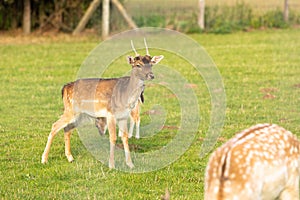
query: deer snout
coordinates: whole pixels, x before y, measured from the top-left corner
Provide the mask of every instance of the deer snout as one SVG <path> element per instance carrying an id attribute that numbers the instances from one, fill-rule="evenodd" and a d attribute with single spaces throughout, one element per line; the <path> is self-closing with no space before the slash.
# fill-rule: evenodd
<path id="1" fill-rule="evenodd" d="M 147 80 L 151 80 L 154 79 L 154 75 L 153 72 L 149 72 L 146 76 Z"/>

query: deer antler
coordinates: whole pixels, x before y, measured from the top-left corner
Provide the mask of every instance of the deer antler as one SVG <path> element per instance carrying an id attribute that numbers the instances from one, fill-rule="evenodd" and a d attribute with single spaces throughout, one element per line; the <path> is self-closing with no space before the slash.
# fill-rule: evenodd
<path id="1" fill-rule="evenodd" d="M 135 49 L 134 44 L 133 46 L 133 41 L 131 39 L 131 44 L 132 48 L 135 53 L 135 56 L 139 56 L 139 55 Z"/>
<path id="2" fill-rule="evenodd" d="M 147 42 L 146 44 L 146 39 L 144 37 L 144 42 L 146 49 L 146 55 L 150 56 L 148 49 Z"/>

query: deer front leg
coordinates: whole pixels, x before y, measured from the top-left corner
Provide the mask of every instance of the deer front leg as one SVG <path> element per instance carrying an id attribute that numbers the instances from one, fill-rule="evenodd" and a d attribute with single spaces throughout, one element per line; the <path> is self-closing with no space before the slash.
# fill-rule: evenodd
<path id="1" fill-rule="evenodd" d="M 114 168 L 115 168 L 114 156 L 114 152 L 116 144 L 116 138 L 117 140 L 116 133 L 116 121 L 114 117 L 110 113 L 107 118 L 107 124 L 109 133 L 110 143 L 110 151 L 109 164 L 109 168 L 113 169 Z"/>
<path id="2" fill-rule="evenodd" d="M 135 123 L 133 118 L 131 116 L 130 118 L 130 124 L 129 133 L 128 137 L 131 138 L 133 134 L 134 125 Z"/>
<path id="3" fill-rule="evenodd" d="M 127 124 L 127 120 L 120 120 L 118 124 L 119 124 L 119 128 L 122 132 L 123 133 L 122 136 L 122 140 L 124 148 L 125 154 L 125 160 L 127 165 L 131 168 L 135 167 L 134 166 L 131 159 L 130 154 L 130 152 L 128 142 L 128 135 Z"/>
<path id="4" fill-rule="evenodd" d="M 131 138 L 133 134 L 134 125 L 136 125 L 136 139 L 139 139 L 140 137 L 139 133 L 140 119 L 140 107 L 139 109 L 140 104 L 140 100 L 139 100 L 132 111 L 131 110 L 130 117 L 130 123 L 129 136 L 127 137 Z"/>

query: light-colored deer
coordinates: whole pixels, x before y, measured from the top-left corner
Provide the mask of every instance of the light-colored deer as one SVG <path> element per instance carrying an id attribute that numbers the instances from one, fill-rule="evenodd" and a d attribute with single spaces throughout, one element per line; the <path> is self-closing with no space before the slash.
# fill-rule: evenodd
<path id="1" fill-rule="evenodd" d="M 144 100 L 143 91 L 140 96 L 137 103 L 130 113 L 130 126 L 129 131 L 128 138 L 131 138 L 133 134 L 134 125 L 136 125 L 136 136 L 135 136 L 138 140 L 140 137 L 140 105 L 144 103 Z M 96 126 L 100 135 L 104 135 L 107 129 L 107 125 L 106 118 L 104 117 L 99 117 L 101 118 L 96 118 L 95 122 L 95 126 Z M 122 133 L 119 129 L 119 136 L 122 136 Z"/>
<path id="2" fill-rule="evenodd" d="M 143 93 L 142 91 L 140 98 L 139 98 L 137 103 L 135 107 L 131 112 L 130 117 L 130 125 L 129 134 L 129 138 L 131 138 L 133 134 L 134 125 L 136 125 L 136 136 L 135 134 L 136 139 L 139 139 L 140 137 L 140 107 L 144 102 L 144 98 Z"/>
<path id="3" fill-rule="evenodd" d="M 206 169 L 205 182 L 205 200 L 271 200 L 275 199 L 288 200 L 299 200 L 300 150 L 300 143 L 292 133 L 279 126 L 270 124 L 259 124 L 239 133 L 215 151 L 210 158 Z"/>
<path id="4" fill-rule="evenodd" d="M 56 134 L 62 129 L 64 129 L 65 147 L 65 154 L 69 162 L 74 161 L 70 147 L 70 141 L 71 131 L 78 126 L 78 124 L 82 115 L 87 115 L 94 118 L 106 118 L 110 142 L 110 148 L 109 167 L 114 169 L 114 152 L 116 144 L 116 124 L 117 122 L 122 134 L 121 136 L 124 147 L 126 164 L 131 168 L 134 167 L 130 155 L 128 140 L 127 120 L 131 111 L 136 105 L 141 94 L 144 89 L 144 81 L 154 79 L 154 75 L 152 71 L 152 66 L 158 63 L 163 59 L 163 55 L 150 57 L 149 51 L 145 40 L 146 54 L 145 56 L 140 56 L 135 49 L 132 42 L 130 42 L 135 53 L 135 57 L 129 56 L 128 58 L 128 62 L 132 67 L 130 76 L 106 79 L 95 78 L 91 79 L 81 79 L 67 84 L 63 87 L 62 92 L 64 107 L 64 112 L 60 119 L 53 124 L 45 149 L 42 156 L 42 164 L 47 162 L 51 144 Z"/>

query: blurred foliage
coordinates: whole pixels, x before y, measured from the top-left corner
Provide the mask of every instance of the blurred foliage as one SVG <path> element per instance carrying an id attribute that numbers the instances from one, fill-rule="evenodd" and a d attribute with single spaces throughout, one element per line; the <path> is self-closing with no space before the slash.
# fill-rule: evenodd
<path id="1" fill-rule="evenodd" d="M 258 11 L 259 5 L 257 7 L 241 1 L 234 4 L 218 4 L 212 5 L 208 4 L 205 9 L 205 30 L 200 29 L 197 22 L 198 18 L 198 6 L 191 7 L 188 5 L 181 4 L 175 5 L 171 5 L 166 9 L 157 6 L 140 9 L 140 5 L 133 7 L 129 7 L 134 19 L 140 27 L 146 27 L 150 26 L 174 29 L 175 30 L 186 33 L 197 33 L 204 32 L 222 34 L 231 33 L 235 31 L 245 31 L 253 29 L 268 28 L 286 28 L 300 23 L 300 10 L 294 7 L 290 7 L 289 23 L 285 22 L 283 16 L 283 10 L 275 7 L 273 8 Z"/>
<path id="2" fill-rule="evenodd" d="M 153 4 L 149 5 L 139 1 L 131 4 L 127 1 L 121 0 L 128 12 L 139 27 L 155 27 L 168 28 L 186 33 L 198 33 L 203 32 L 223 34 L 230 33 L 236 31 L 246 31 L 250 29 L 271 28 L 285 28 L 300 24 L 300 11 L 295 7 L 290 7 L 289 23 L 285 22 L 283 16 L 283 10 L 275 7 L 258 13 L 256 8 L 251 5 L 242 1 L 235 4 L 218 4 L 212 5 L 208 4 L 205 9 L 205 30 L 200 29 L 197 22 L 198 18 L 198 5 L 192 6 L 196 3 L 190 4 Z M 54 29 L 58 31 L 68 32 L 72 32 L 75 28 L 91 2 L 91 0 L 54 0 L 50 1 L 42 0 L 31 0 L 31 26 L 33 31 L 38 30 L 42 32 L 46 32 Z M 23 0 L 0 0 L 0 30 L 8 30 L 17 29 L 22 27 L 23 13 Z M 110 28 L 111 32 L 118 32 L 129 29 L 127 24 L 115 6 L 111 5 Z M 87 28 L 101 32 L 102 4 L 100 3 L 99 7 L 92 16 L 87 25 Z"/>

